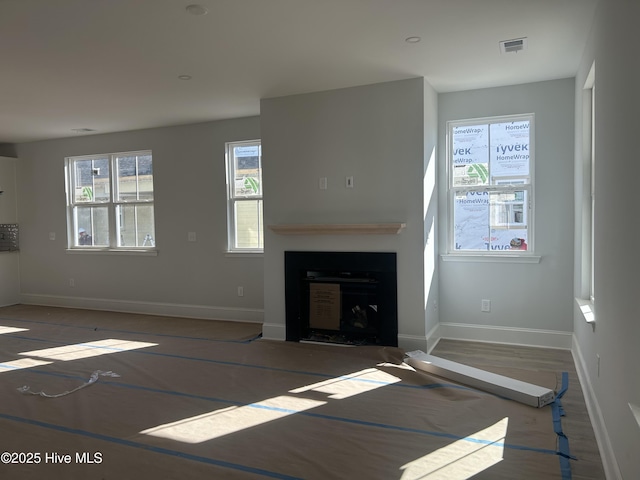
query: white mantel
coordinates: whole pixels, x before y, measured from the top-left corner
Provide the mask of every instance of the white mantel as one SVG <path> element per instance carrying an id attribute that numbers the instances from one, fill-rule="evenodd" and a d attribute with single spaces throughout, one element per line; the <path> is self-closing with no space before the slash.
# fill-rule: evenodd
<path id="1" fill-rule="evenodd" d="M 406 227 L 406 223 L 376 223 L 374 224 L 294 224 L 272 225 L 268 226 L 273 232 L 282 235 L 350 235 L 365 234 L 369 235 L 374 234 L 398 234 Z"/>

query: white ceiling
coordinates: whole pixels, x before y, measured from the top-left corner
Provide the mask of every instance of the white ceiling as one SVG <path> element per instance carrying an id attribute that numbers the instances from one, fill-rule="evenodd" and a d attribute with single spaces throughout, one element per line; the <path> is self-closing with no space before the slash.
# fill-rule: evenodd
<path id="1" fill-rule="evenodd" d="M 0 0 L 0 143 L 14 143 L 79 135 L 72 129 L 89 128 L 101 133 L 259 115 L 259 99 L 425 76 L 438 93 L 570 77 L 575 75 L 598 0 Z M 515 54 L 501 55 L 499 41 L 527 36 L 528 50 Z M 208 14 L 197 17 L 187 12 L 185 6 L 196 3 L 208 8 Z M 422 42 L 411 44 L 404 41 L 409 36 L 420 36 Z M 190 75 L 192 80 L 179 80 L 179 75 Z"/>

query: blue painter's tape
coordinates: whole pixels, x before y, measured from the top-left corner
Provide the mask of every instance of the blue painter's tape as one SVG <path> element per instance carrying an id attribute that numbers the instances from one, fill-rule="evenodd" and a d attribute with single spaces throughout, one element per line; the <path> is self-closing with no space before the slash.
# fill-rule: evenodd
<path id="1" fill-rule="evenodd" d="M 177 391 L 166 390 L 124 383 L 117 381 L 101 380 L 101 384 L 149 392 L 225 404 L 225 406 L 241 406 L 282 412 L 320 419 L 376 428 L 444 438 L 495 447 L 500 447 L 511 450 L 528 451 L 542 454 L 555 455 L 559 454 L 556 450 L 537 448 L 524 445 L 512 444 L 447 433 L 393 425 L 322 414 L 306 411 L 302 411 L 280 408 L 257 403 L 248 404 L 232 400 L 185 393 Z M 77 378 L 68 375 L 36 370 L 32 370 L 32 373 L 69 378 Z"/>
<path id="2" fill-rule="evenodd" d="M 364 379 L 357 376 L 339 376 L 323 373 L 280 368 L 261 365 L 194 357 L 182 355 L 157 352 L 134 350 L 125 350 L 129 353 L 162 357 L 182 360 L 202 362 L 235 367 L 248 368 L 317 377 L 328 379 L 346 380 L 347 379 L 359 382 L 368 383 L 401 388 L 422 389 L 445 388 L 479 391 L 462 385 L 440 383 L 436 384 L 419 385 L 403 384 L 392 382 L 387 382 L 369 379 Z M 17 335 L 11 337 L 30 341 L 64 346 L 69 344 L 39 338 Z M 108 347 L 80 344 L 90 348 L 110 350 L 117 351 L 122 350 L 115 347 Z"/>
<path id="3" fill-rule="evenodd" d="M 43 428 L 73 434 L 94 439 L 149 451 L 156 453 L 177 457 L 189 460 L 244 472 L 251 473 L 265 477 L 283 480 L 302 480 L 301 478 L 266 470 L 200 456 L 160 447 L 149 445 L 142 443 L 87 431 L 20 417 L 6 414 L 0 412 L 0 418 L 16 422 L 37 426 Z"/>
<path id="4" fill-rule="evenodd" d="M 569 442 L 562 428 L 561 418 L 566 414 L 561 403 L 561 399 L 567 391 L 569 379 L 568 372 L 562 372 L 562 377 L 561 388 L 557 394 L 554 402 L 550 404 L 552 411 L 552 418 L 554 431 L 558 437 L 558 452 L 561 474 L 563 480 L 571 480 L 572 476 L 570 460 L 576 460 L 576 458 L 570 454 Z"/>

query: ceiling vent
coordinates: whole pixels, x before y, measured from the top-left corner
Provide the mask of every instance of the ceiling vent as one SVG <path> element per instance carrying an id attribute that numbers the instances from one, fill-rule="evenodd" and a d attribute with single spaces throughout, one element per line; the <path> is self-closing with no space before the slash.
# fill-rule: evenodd
<path id="1" fill-rule="evenodd" d="M 525 49 L 527 45 L 527 38 L 525 37 L 523 38 L 502 41 L 498 43 L 500 43 L 500 49 L 503 54 L 510 53 L 516 53 Z"/>

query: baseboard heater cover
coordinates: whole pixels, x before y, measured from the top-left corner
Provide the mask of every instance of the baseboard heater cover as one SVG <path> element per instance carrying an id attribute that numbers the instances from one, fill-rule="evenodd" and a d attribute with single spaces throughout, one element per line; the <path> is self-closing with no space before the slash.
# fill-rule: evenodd
<path id="1" fill-rule="evenodd" d="M 547 388 L 514 379 L 444 359 L 417 350 L 405 353 L 405 362 L 414 368 L 425 372 L 452 380 L 487 392 L 511 399 L 527 405 L 540 408 L 555 401 L 555 392 Z"/>

